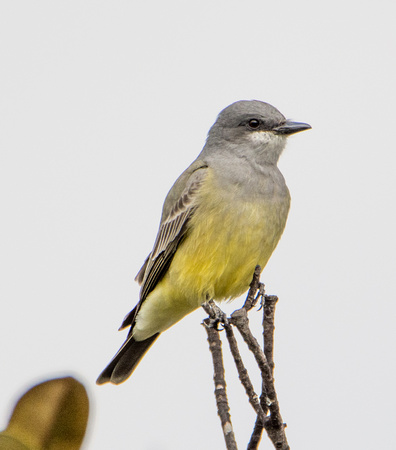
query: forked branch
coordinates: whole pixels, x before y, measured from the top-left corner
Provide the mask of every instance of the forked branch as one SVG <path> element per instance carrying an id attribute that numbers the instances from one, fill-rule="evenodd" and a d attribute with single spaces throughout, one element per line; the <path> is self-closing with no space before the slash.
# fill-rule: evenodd
<path id="1" fill-rule="evenodd" d="M 214 368 L 215 392 L 218 409 L 218 413 L 220 417 L 226 442 L 227 449 L 236 449 L 236 442 L 231 423 L 227 398 L 225 390 L 225 384 L 223 360 L 218 326 L 220 322 L 225 329 L 228 342 L 238 371 L 239 377 L 248 397 L 249 401 L 256 413 L 256 422 L 247 448 L 250 450 L 257 449 L 260 442 L 263 428 L 265 429 L 275 448 L 282 450 L 289 450 L 285 432 L 285 427 L 280 412 L 273 376 L 274 367 L 273 354 L 275 305 L 278 299 L 277 297 L 264 295 L 264 286 L 259 280 L 261 269 L 258 265 L 255 270 L 248 294 L 243 307 L 234 311 L 228 319 L 225 313 L 211 300 L 203 305 L 204 309 L 210 317 L 204 320 L 208 335 L 209 346 L 212 353 Z M 262 391 L 260 397 L 255 393 L 254 388 L 240 354 L 233 330 L 233 325 L 237 328 L 248 347 L 254 356 L 262 377 Z M 249 326 L 248 312 L 260 301 L 263 308 L 263 328 L 264 346 L 263 350 L 252 333 Z"/>

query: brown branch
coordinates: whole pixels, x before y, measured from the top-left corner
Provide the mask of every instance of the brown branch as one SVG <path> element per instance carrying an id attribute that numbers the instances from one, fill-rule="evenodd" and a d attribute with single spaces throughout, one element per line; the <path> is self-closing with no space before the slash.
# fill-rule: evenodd
<path id="1" fill-rule="evenodd" d="M 275 307 L 279 297 L 273 296 L 268 296 L 266 295 L 263 300 L 263 322 L 262 320 L 263 327 L 264 349 L 264 353 L 267 359 L 267 362 L 270 368 L 272 377 L 273 377 L 274 367 L 273 353 L 274 339 L 274 331 L 275 327 L 274 325 Z M 257 449 L 260 442 L 263 430 L 265 426 L 265 422 L 262 418 L 257 416 L 253 432 L 247 448 L 247 450 L 253 450 Z M 266 403 L 267 394 L 265 384 L 266 383 L 262 382 L 262 392 L 260 398 L 260 404 L 266 415 L 268 412 L 268 407 Z"/>
<path id="2" fill-rule="evenodd" d="M 272 375 L 272 372 L 265 355 L 257 341 L 249 329 L 249 323 L 246 311 L 242 308 L 234 312 L 231 316 L 231 323 L 237 327 L 249 349 L 253 354 L 259 367 L 265 389 L 262 400 L 268 406 L 270 414 L 264 422 L 264 427 L 273 443 L 275 448 L 285 450 L 289 449 L 284 431 L 284 426 L 280 412 Z"/>
<path id="3" fill-rule="evenodd" d="M 224 369 L 221 342 L 218 330 L 213 325 L 213 321 L 216 321 L 219 308 L 211 302 L 205 304 L 204 309 L 211 316 L 203 321 L 207 332 L 209 345 L 212 356 L 214 369 L 214 373 L 215 395 L 218 412 L 221 422 L 222 428 L 227 450 L 237 450 L 237 446 L 229 412 L 229 407 L 226 390 L 226 384 L 224 376 Z"/>
<path id="4" fill-rule="evenodd" d="M 273 295 L 271 296 L 266 295 L 264 298 L 263 313 L 263 322 L 262 320 L 263 328 L 264 352 L 271 370 L 273 376 L 275 364 L 273 358 L 274 339 L 274 335 L 275 325 L 274 327 L 275 310 L 276 304 L 278 300 L 278 297 Z"/>
<path id="5" fill-rule="evenodd" d="M 229 408 L 226 394 L 221 344 L 217 328 L 218 322 L 223 324 L 240 379 L 248 396 L 250 402 L 256 412 L 257 416 L 253 432 L 247 448 L 251 450 L 258 449 L 264 427 L 275 448 L 282 450 L 289 450 L 285 432 L 285 427 L 280 412 L 273 376 L 274 367 L 273 354 L 273 344 L 275 304 L 278 300 L 276 296 L 264 296 L 264 285 L 259 281 L 261 268 L 257 265 L 246 300 L 242 308 L 233 312 L 228 320 L 223 311 L 211 300 L 203 305 L 204 310 L 209 314 L 209 318 L 204 320 L 206 327 L 215 370 L 214 376 L 216 400 L 224 434 L 226 441 L 227 449 L 236 449 L 236 444 L 229 413 Z M 242 360 L 231 325 L 235 325 L 255 358 L 262 376 L 262 391 L 259 402 L 248 374 Z M 260 298 L 262 299 L 263 313 L 263 322 L 264 352 L 249 329 L 248 311 L 254 307 Z M 227 434 L 232 438 L 230 448 L 227 439 Z"/>
<path id="6" fill-rule="evenodd" d="M 217 323 L 222 323 L 224 327 L 231 351 L 238 373 L 240 381 L 244 387 L 249 400 L 258 417 L 264 420 L 265 415 L 261 406 L 258 395 L 255 393 L 254 388 L 243 362 L 233 330 L 224 312 L 215 304 L 212 299 L 201 306 L 209 316 L 208 323 L 217 328 Z M 249 300 L 249 306 L 253 307 L 257 302 L 258 297 L 255 298 L 255 292 L 261 287 L 258 285 L 264 286 L 259 281 L 260 271 L 256 270 L 247 299 L 245 303 Z"/>
<path id="7" fill-rule="evenodd" d="M 231 352 L 238 372 L 239 378 L 241 382 L 244 387 L 250 403 L 255 411 L 258 417 L 263 421 L 265 417 L 265 414 L 260 404 L 259 398 L 255 391 L 247 370 L 243 363 L 238 347 L 236 339 L 234 333 L 230 324 L 226 324 L 225 329 Z"/>
<path id="8" fill-rule="evenodd" d="M 262 433 L 264 428 L 265 420 L 262 419 L 258 416 L 257 415 L 253 431 L 249 442 L 247 448 L 247 450 L 257 450 L 262 437 Z M 260 399 L 260 401 L 262 397 L 261 395 Z"/>

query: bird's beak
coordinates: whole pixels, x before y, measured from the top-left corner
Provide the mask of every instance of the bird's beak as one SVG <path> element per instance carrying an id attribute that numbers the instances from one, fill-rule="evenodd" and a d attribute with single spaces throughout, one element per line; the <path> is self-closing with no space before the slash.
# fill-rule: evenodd
<path id="1" fill-rule="evenodd" d="M 286 121 L 285 123 L 277 127 L 273 128 L 273 131 L 279 134 L 289 135 L 309 129 L 311 129 L 310 125 L 306 123 L 294 122 L 290 121 Z"/>

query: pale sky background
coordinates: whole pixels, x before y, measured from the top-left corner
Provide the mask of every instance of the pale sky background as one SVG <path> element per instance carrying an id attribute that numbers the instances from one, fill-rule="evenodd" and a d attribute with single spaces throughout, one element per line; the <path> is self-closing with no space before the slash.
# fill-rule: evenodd
<path id="1" fill-rule="evenodd" d="M 276 386 L 292 450 L 391 448 L 394 444 L 395 406 L 395 188 L 396 151 L 394 141 L 396 89 L 394 1 L 235 1 L 52 1 L 12 1 L 0 3 L 0 299 L 1 382 L 0 387 L 0 428 L 5 428 L 13 402 L 27 387 L 46 378 L 72 374 L 86 384 L 93 408 L 84 449 L 193 450 L 225 448 L 213 396 L 212 368 L 205 332 L 200 324 L 205 315 L 200 309 L 160 337 L 128 382 L 118 386 L 96 386 L 94 381 L 124 340 L 125 333 L 116 331 L 124 316 L 136 304 L 139 289 L 133 279 L 154 243 L 164 197 L 176 178 L 200 152 L 209 129 L 221 109 L 239 99 L 259 99 L 275 105 L 287 118 L 310 123 L 314 129 L 291 137 L 280 164 L 293 198 L 286 232 L 262 276 L 268 293 L 280 296 L 276 317 Z M 226 351 L 226 368 L 233 423 L 240 450 L 245 448 L 255 419 Z M 261 313 L 251 313 L 255 335 L 260 336 Z M 243 303 L 238 300 L 226 308 L 230 312 Z M 273 448 L 265 437 L 260 448 Z"/>

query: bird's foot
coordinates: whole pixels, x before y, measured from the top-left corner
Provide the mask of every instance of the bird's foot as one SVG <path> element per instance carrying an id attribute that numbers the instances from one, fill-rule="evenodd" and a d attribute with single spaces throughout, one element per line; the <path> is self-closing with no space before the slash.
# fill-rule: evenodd
<path id="1" fill-rule="evenodd" d="M 259 311 L 263 308 L 265 300 L 265 287 L 264 283 L 260 282 L 258 286 L 258 291 L 254 301 L 255 303 L 255 305 L 260 298 L 260 306 L 258 310 Z"/>
<path id="2" fill-rule="evenodd" d="M 218 329 L 219 324 L 224 325 L 220 330 L 224 329 L 224 327 L 230 325 L 226 315 L 215 303 L 212 299 L 202 304 L 204 311 L 210 316 L 203 322 L 206 327 Z"/>

